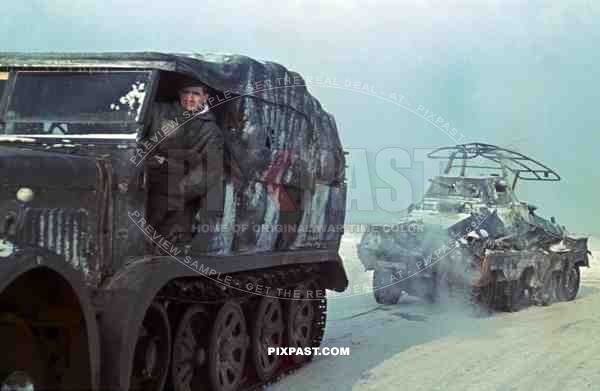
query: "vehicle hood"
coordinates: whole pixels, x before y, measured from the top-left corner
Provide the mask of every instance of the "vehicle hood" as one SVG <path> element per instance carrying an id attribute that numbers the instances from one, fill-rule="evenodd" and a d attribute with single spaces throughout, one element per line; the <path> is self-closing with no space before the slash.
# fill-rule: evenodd
<path id="1" fill-rule="evenodd" d="M 97 172 L 95 159 L 90 157 L 15 147 L 0 146 L 0 183 L 3 187 L 2 196 L 5 197 L 6 187 L 11 185 L 23 187 L 35 187 L 39 190 L 46 188 L 66 188 L 95 189 Z"/>
<path id="2" fill-rule="evenodd" d="M 504 229 L 504 225 L 498 217 L 496 211 L 484 209 L 477 212 L 464 213 L 458 212 L 440 212 L 433 210 L 417 210 L 413 211 L 396 223 L 387 225 L 372 225 L 364 235 L 358 246 L 359 257 L 369 263 L 375 259 L 388 260 L 392 261 L 404 257 L 416 257 L 430 254 L 440 248 L 454 246 L 459 238 L 464 236 L 470 231 L 476 229 L 485 229 L 492 238 Z"/>
<path id="3" fill-rule="evenodd" d="M 6 258 L 13 255 L 15 246 L 30 246 L 51 252 L 63 258 L 67 263 L 89 275 L 95 266 L 90 263 L 98 251 L 96 243 L 99 209 L 106 210 L 106 204 L 108 187 L 98 187 L 109 173 L 96 158 L 34 149 L 11 146 L 0 146 L 0 240 L 4 240 L 0 246 L 0 254 Z M 33 195 L 27 203 L 18 202 L 16 194 L 22 188 L 32 189 Z"/>

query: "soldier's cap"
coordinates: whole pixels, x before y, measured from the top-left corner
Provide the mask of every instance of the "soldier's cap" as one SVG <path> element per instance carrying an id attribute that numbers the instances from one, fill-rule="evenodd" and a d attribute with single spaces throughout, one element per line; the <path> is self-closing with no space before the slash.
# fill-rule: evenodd
<path id="1" fill-rule="evenodd" d="M 197 80 L 191 79 L 190 79 L 183 81 L 180 85 L 178 91 L 180 93 L 184 90 L 202 90 L 202 92 L 207 93 L 208 91 L 208 86 L 205 84 Z"/>

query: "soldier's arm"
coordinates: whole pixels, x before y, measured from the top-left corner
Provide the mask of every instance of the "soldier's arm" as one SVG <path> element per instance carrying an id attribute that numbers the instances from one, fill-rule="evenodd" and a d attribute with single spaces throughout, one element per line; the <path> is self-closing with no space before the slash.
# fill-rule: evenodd
<path id="1" fill-rule="evenodd" d="M 224 176 L 224 138 L 221 130 L 214 122 L 206 122 L 200 131 L 196 132 L 192 135 L 189 151 L 186 159 L 189 165 L 189 171 L 181 183 L 181 190 L 184 192 L 186 200 L 194 199 L 203 195 L 213 186 L 223 180 Z"/>
<path id="2" fill-rule="evenodd" d="M 148 120 L 144 127 L 144 132 L 142 137 L 139 142 L 140 144 L 144 145 L 144 149 L 152 149 L 146 159 L 146 166 L 152 168 L 160 167 L 165 164 L 166 160 L 163 156 L 156 154 L 156 142 L 151 136 L 155 136 L 161 124 L 161 114 L 165 109 L 165 104 L 163 103 L 155 102 L 152 107 L 148 116 Z"/>

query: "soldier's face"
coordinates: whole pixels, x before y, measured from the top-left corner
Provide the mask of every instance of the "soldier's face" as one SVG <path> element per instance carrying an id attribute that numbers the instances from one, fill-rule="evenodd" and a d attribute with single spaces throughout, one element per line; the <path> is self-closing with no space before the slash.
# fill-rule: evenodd
<path id="1" fill-rule="evenodd" d="M 201 87 L 188 87 L 183 89 L 179 92 L 180 102 L 183 109 L 190 112 L 197 111 L 207 102 L 208 96 Z"/>

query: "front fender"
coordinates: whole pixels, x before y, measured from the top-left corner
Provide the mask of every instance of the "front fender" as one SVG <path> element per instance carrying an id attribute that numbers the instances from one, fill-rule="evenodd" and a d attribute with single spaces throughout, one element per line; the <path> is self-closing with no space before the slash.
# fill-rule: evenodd
<path id="1" fill-rule="evenodd" d="M 347 288 L 349 283 L 347 275 L 341 258 L 338 254 L 336 262 L 328 262 L 324 264 L 326 277 L 324 280 L 325 284 L 325 288 L 333 290 L 337 292 L 343 292 Z"/>
<path id="2" fill-rule="evenodd" d="M 52 272 L 67 282 L 77 299 L 85 321 L 88 340 L 88 347 L 90 364 L 92 389 L 97 389 L 99 385 L 100 373 L 100 341 L 95 311 L 91 301 L 89 290 L 85 283 L 82 273 L 75 270 L 61 258 L 50 253 L 45 252 L 35 248 L 25 248 L 8 257 L 0 258 L 0 295 L 18 278 L 32 271 L 42 269 Z"/>
<path id="3" fill-rule="evenodd" d="M 120 272 L 109 281 L 103 289 L 99 291 L 101 310 L 99 321 L 102 348 L 102 360 L 101 385 L 103 389 L 125 390 L 129 389 L 130 377 L 138 332 L 142 324 L 147 310 L 162 287 L 172 279 L 189 275 L 189 272 L 178 263 L 157 259 L 152 261 L 142 262 L 136 262 Z"/>

